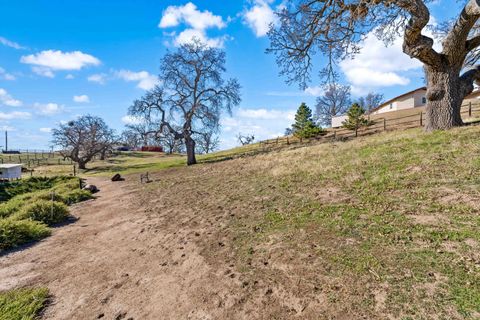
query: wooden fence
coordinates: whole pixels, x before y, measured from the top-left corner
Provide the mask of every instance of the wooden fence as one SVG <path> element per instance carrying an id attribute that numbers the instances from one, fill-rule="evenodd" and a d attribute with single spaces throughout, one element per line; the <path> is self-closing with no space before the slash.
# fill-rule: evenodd
<path id="1" fill-rule="evenodd" d="M 259 142 L 262 148 L 267 147 L 308 143 L 317 141 L 324 142 L 339 140 L 345 140 L 359 136 L 364 136 L 386 131 L 397 130 L 421 127 L 425 126 L 425 116 L 424 107 L 422 110 L 416 113 L 399 117 L 380 117 L 376 114 L 376 118 L 371 120 L 373 124 L 359 129 L 356 136 L 355 131 L 344 128 L 331 128 L 326 130 L 326 133 L 315 137 L 302 139 L 294 136 L 280 137 Z M 461 107 L 461 113 L 463 120 L 467 122 L 473 119 L 480 119 L 480 104 L 475 104 L 469 103 Z"/>

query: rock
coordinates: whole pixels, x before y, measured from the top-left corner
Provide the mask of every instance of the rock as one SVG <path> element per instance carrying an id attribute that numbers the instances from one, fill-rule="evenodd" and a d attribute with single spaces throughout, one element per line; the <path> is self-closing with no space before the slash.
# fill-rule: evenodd
<path id="1" fill-rule="evenodd" d="M 125 179 L 123 178 L 122 178 L 120 174 L 119 175 L 118 173 L 114 175 L 111 179 L 111 181 L 115 182 L 116 181 L 122 181 Z"/>
<path id="2" fill-rule="evenodd" d="M 89 184 L 85 185 L 82 189 L 85 190 L 87 190 L 91 192 L 91 193 L 95 193 L 99 191 L 99 189 L 94 185 Z"/>

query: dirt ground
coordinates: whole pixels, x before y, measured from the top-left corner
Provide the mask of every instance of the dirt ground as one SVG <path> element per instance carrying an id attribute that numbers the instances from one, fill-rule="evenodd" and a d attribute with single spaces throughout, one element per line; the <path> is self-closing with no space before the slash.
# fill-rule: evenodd
<path id="1" fill-rule="evenodd" d="M 76 205 L 72 209 L 72 214 L 79 219 L 75 222 L 55 229 L 52 236 L 31 247 L 0 257 L 0 291 L 22 286 L 45 285 L 50 289 L 52 300 L 44 315 L 45 319 L 210 319 L 221 317 L 223 299 L 235 284 L 223 275 L 223 271 L 206 263 L 194 241 L 190 241 L 200 230 L 189 225 L 187 220 L 169 219 L 169 210 L 158 216 L 159 221 L 168 218 L 168 226 L 145 215 L 145 208 L 135 206 L 139 203 L 133 198 L 140 187 L 135 176 L 135 182 L 111 182 L 105 179 L 94 178 L 87 180 L 101 189 L 96 200 Z"/>
<path id="2" fill-rule="evenodd" d="M 194 166 L 165 169 L 151 175 L 153 183 L 140 184 L 138 174 L 127 175 L 125 181 L 115 183 L 103 178 L 91 178 L 88 182 L 97 185 L 101 190 L 95 199 L 73 206 L 71 212 L 79 220 L 53 230 L 53 235 L 34 245 L 0 257 L 0 291 L 25 286 L 47 286 L 51 293 L 51 302 L 44 312 L 43 319 L 353 319 L 465 319 L 448 299 L 444 276 L 434 269 L 437 264 L 423 264 L 421 260 L 399 260 L 409 249 L 400 241 L 387 246 L 381 242 L 366 249 L 361 244 L 379 232 L 369 233 L 369 224 L 362 224 L 367 213 L 348 211 L 352 215 L 339 216 L 334 212 L 324 218 L 310 214 L 319 207 L 308 207 L 307 200 L 324 205 L 357 204 L 359 199 L 337 187 L 322 188 L 318 178 L 327 171 L 317 164 L 318 154 L 312 149 L 301 149 L 280 157 L 276 153 Z M 290 212 L 293 218 L 285 220 L 279 212 Z M 410 255 L 417 253 L 417 245 L 412 242 Z M 293 174 L 289 172 L 295 168 L 302 169 Z M 296 224 L 293 228 L 281 221 Z M 313 171 L 309 176 L 301 170 Z M 471 244 L 477 246 L 476 240 L 469 240 Z M 448 255 L 443 261 L 451 263 Z M 404 228 L 412 228 L 406 221 Z"/>

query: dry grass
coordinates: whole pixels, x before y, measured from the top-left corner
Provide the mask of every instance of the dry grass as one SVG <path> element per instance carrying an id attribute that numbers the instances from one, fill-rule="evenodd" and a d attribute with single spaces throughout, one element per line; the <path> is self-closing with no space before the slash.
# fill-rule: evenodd
<path id="1" fill-rule="evenodd" d="M 157 181 L 147 187 L 140 203 L 149 203 L 150 217 L 173 207 L 171 219 L 186 221 L 182 226 L 196 226 L 214 234 L 198 243 L 212 267 L 229 269 L 243 285 L 238 311 L 254 310 L 263 318 L 283 318 L 295 315 L 305 319 L 327 318 L 412 319 L 474 319 L 480 317 L 480 257 L 474 248 L 480 243 L 480 215 L 478 209 L 480 198 L 480 126 L 426 134 L 417 129 L 377 135 L 343 143 L 333 143 L 282 151 L 193 168 L 168 170 L 158 174 Z M 258 304 L 268 304 L 269 308 L 258 310 Z"/>

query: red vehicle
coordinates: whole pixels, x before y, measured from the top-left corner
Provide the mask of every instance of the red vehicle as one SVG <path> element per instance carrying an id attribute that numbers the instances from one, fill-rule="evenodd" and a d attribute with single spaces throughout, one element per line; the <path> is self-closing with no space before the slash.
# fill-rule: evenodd
<path id="1" fill-rule="evenodd" d="M 141 151 L 148 152 L 163 152 L 163 148 L 160 146 L 142 146 L 141 149 Z"/>

